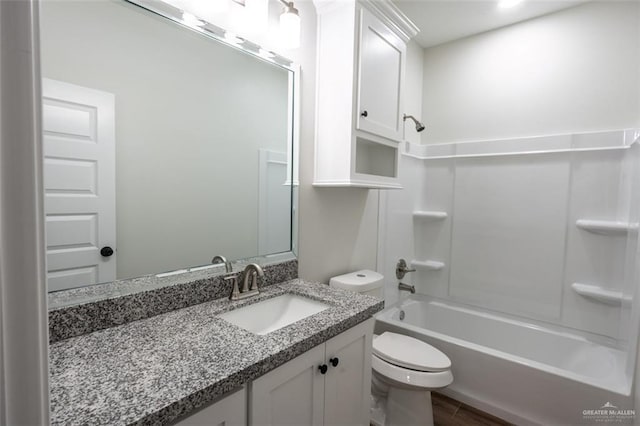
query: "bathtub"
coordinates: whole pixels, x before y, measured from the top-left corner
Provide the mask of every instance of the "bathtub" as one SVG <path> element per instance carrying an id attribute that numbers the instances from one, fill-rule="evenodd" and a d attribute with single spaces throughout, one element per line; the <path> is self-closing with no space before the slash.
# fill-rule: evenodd
<path id="1" fill-rule="evenodd" d="M 607 420 L 619 424 L 634 424 L 633 413 L 624 410 L 633 410 L 630 379 L 626 373 L 626 352 L 562 329 L 549 327 L 432 299 L 427 296 L 415 294 L 376 315 L 376 334 L 391 331 L 409 335 L 424 341 L 441 350 L 451 359 L 454 382 L 441 392 L 468 404 L 519 425 L 533 424 L 556 425 L 595 424 Z M 597 419 L 607 402 L 617 407 L 615 413 L 607 411 L 606 417 Z"/>

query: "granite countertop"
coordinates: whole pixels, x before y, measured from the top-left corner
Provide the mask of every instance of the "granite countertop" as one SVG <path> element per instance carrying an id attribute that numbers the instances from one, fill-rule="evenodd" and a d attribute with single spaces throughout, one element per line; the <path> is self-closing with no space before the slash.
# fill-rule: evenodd
<path id="1" fill-rule="evenodd" d="M 167 424 L 279 366 L 319 344 L 365 320 L 383 308 L 383 302 L 375 298 L 332 288 L 326 285 L 296 279 L 270 286 L 254 298 L 233 302 L 223 298 L 54 343 L 50 347 L 51 424 Z M 330 308 L 267 335 L 259 336 L 231 324 L 216 316 L 223 312 L 285 293 L 294 293 L 327 303 Z"/>

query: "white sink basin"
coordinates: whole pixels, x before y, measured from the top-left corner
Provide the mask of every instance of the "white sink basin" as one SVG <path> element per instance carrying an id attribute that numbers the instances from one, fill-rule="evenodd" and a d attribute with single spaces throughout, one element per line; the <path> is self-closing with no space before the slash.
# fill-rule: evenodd
<path id="1" fill-rule="evenodd" d="M 258 335 L 264 335 L 329 308 L 329 305 L 302 296 L 290 294 L 285 294 L 221 314 L 219 317 L 233 324 Z"/>

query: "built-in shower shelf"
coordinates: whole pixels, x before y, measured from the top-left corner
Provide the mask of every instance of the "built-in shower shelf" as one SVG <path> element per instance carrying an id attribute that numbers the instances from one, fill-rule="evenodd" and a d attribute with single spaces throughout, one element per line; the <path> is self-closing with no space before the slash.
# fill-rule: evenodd
<path id="1" fill-rule="evenodd" d="M 624 296 L 621 291 L 608 290 L 598 286 L 594 285 L 578 283 L 573 283 L 571 287 L 577 293 L 586 298 L 609 305 L 616 306 L 620 306 L 623 302 L 627 303 L 631 301 L 631 296 Z"/>
<path id="2" fill-rule="evenodd" d="M 440 270 L 444 268 L 445 267 L 445 263 L 439 261 L 429 260 L 423 261 L 413 260 L 410 262 L 411 266 L 411 267 L 416 268 L 432 270 Z"/>
<path id="3" fill-rule="evenodd" d="M 447 218 L 448 216 L 447 212 L 441 211 L 414 211 L 413 213 L 413 217 L 416 218 L 434 220 L 443 220 Z"/>
<path id="4" fill-rule="evenodd" d="M 588 231 L 594 233 L 606 235 L 623 235 L 632 230 L 638 230 L 638 223 L 632 223 L 615 221 L 580 219 L 576 221 L 577 227 Z"/>

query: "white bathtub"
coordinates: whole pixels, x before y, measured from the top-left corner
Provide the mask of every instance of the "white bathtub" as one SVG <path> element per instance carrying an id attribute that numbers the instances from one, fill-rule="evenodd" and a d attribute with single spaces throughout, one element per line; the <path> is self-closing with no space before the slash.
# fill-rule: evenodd
<path id="1" fill-rule="evenodd" d="M 596 424 L 596 420 L 585 410 L 599 410 L 608 402 L 622 410 L 633 409 L 633 404 L 630 395 L 631 381 L 625 373 L 626 363 L 626 352 L 593 342 L 579 335 L 493 314 L 434 300 L 422 295 L 413 295 L 376 315 L 376 333 L 392 331 L 414 336 L 441 350 L 451 359 L 454 383 L 441 392 L 517 424 L 563 425 L 568 424 Z M 628 412 L 617 416 L 615 423 L 634 423 Z M 400 311 L 404 311 L 404 319 L 400 320 Z"/>

